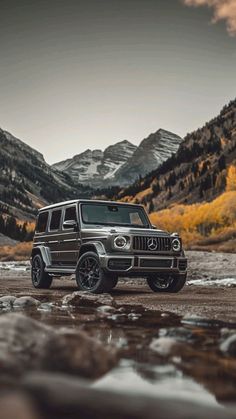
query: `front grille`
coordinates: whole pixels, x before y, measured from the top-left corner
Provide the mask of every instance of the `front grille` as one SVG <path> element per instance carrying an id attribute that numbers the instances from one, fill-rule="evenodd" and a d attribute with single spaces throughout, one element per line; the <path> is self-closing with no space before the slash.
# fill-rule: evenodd
<path id="1" fill-rule="evenodd" d="M 148 267 L 165 268 L 170 268 L 172 265 L 172 259 L 141 259 L 140 262 L 140 267 Z"/>
<path id="2" fill-rule="evenodd" d="M 143 236 L 134 236 L 133 239 L 133 249 L 136 250 L 153 252 L 166 251 L 170 251 L 171 249 L 171 241 L 170 237 L 165 237 L 147 236 L 149 237 Z"/>
<path id="3" fill-rule="evenodd" d="M 185 271 L 187 268 L 187 260 L 186 259 L 184 260 L 179 260 L 179 270 L 181 271 Z"/>
<path id="4" fill-rule="evenodd" d="M 109 269 L 113 270 L 117 270 L 124 271 L 131 267 L 132 260 L 127 258 L 111 258 L 110 260 L 109 258 L 108 265 Z"/>

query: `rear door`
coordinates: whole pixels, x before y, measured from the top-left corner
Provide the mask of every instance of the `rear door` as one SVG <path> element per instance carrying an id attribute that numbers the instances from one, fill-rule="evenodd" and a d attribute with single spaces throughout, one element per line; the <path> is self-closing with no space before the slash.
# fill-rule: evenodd
<path id="1" fill-rule="evenodd" d="M 61 229 L 62 219 L 62 215 L 63 213 L 62 208 L 55 208 L 57 209 L 52 209 L 51 212 L 48 226 L 47 241 L 47 246 L 49 247 L 51 256 L 52 264 L 54 266 L 56 266 L 60 264 L 60 254 L 61 246 L 62 234 Z"/>
<path id="2" fill-rule="evenodd" d="M 80 231 L 78 219 L 77 209 L 77 205 L 73 204 L 65 207 L 63 213 L 62 228 L 62 239 L 60 247 L 60 259 L 61 265 L 67 266 L 71 266 L 75 267 L 77 262 L 80 246 Z M 68 221 L 69 220 L 76 221 L 78 228 L 71 228 L 67 226 L 63 226 L 64 221 Z"/>

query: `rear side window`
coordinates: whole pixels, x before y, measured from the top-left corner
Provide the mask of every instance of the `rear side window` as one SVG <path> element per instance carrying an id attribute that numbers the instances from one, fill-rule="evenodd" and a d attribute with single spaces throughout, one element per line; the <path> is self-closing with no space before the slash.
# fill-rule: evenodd
<path id="1" fill-rule="evenodd" d="M 77 207 L 74 206 L 66 208 L 65 213 L 64 221 L 71 220 L 77 221 L 76 208 Z"/>
<path id="2" fill-rule="evenodd" d="M 41 233 L 46 231 L 47 224 L 48 220 L 48 217 L 49 213 L 47 212 L 44 212 L 40 213 L 37 220 L 36 231 L 36 232 Z"/>
<path id="3" fill-rule="evenodd" d="M 50 231 L 53 230 L 58 230 L 60 228 L 60 224 L 62 211 L 60 210 L 56 210 L 52 211 L 52 212 L 50 224 Z"/>

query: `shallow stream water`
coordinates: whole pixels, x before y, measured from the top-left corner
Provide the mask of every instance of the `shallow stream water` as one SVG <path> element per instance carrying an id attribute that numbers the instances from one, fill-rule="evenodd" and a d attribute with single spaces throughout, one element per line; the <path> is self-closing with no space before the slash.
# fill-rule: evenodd
<path id="1" fill-rule="evenodd" d="M 112 389 L 127 393 L 143 394 L 167 398 L 172 397 L 179 400 L 187 400 L 219 408 L 236 407 L 236 359 L 222 354 L 220 350 L 220 344 L 225 336 L 232 333 L 236 325 L 194 318 L 185 319 L 172 313 L 151 311 L 137 306 L 122 306 L 112 312 L 108 313 L 98 308 L 89 307 L 83 307 L 75 309 L 63 307 L 56 303 L 50 303 L 44 300 L 38 309 L 33 309 L 23 312 L 44 323 L 56 326 L 66 326 L 86 331 L 105 345 L 115 346 L 120 351 L 120 359 L 119 364 L 103 377 L 91 383 L 93 387 L 103 389 Z M 169 343 L 173 347 L 169 352 Z M 172 343 L 176 343 L 176 347 Z"/>
<path id="2" fill-rule="evenodd" d="M 117 308 L 82 307 L 72 308 L 61 304 L 61 294 L 54 298 L 54 294 L 43 294 L 32 295 L 41 301 L 41 305 L 27 310 L 23 309 L 23 313 L 46 324 L 50 324 L 54 326 L 66 326 L 85 331 L 100 341 L 106 346 L 114 346 L 119 350 L 120 358 L 118 365 L 101 378 L 91 382 L 91 386 L 96 388 L 113 390 L 126 393 L 142 394 L 195 402 L 201 404 L 225 409 L 229 406 L 236 409 L 236 356 L 231 356 L 221 350 L 222 344 L 230 335 L 236 334 L 236 323 L 229 323 L 217 320 L 206 320 L 193 316 L 185 317 L 164 311 L 151 311 L 140 306 L 119 304 Z M 25 272 L 29 271 L 29 263 L 0 263 L 0 270 Z M 195 281 L 193 286 L 201 284 Z M 1 309 L 0 313 L 7 312 Z M 21 290 L 22 296 L 25 291 Z"/>

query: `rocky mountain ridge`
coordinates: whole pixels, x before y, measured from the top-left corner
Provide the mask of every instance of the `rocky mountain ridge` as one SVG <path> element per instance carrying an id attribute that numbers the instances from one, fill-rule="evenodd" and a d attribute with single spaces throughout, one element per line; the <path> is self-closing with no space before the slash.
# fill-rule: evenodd
<path id="1" fill-rule="evenodd" d="M 108 147 L 103 151 L 99 149 L 92 150 L 88 149 L 82 153 L 78 154 L 71 158 L 54 164 L 52 167 L 69 175 L 70 175 L 75 182 L 84 184 L 88 184 L 94 187 L 102 186 L 103 181 L 114 177 L 117 170 L 125 163 L 126 163 L 133 154 L 137 147 L 128 141 L 124 140 Z"/>
<path id="2" fill-rule="evenodd" d="M 162 129 L 160 129 L 156 132 L 151 134 L 140 143 L 130 158 L 117 172 L 113 184 L 122 185 L 130 184 L 141 176 L 144 176 L 153 170 L 157 168 L 173 154 L 175 154 L 179 147 L 183 139 L 177 135 Z"/>
<path id="3" fill-rule="evenodd" d="M 138 178 L 145 175 L 154 169 L 176 152 L 182 140 L 179 136 L 160 128 L 158 131 L 150 135 L 142 141 L 138 147 L 126 140 L 107 147 L 104 151 L 100 150 L 88 150 L 67 160 L 54 164 L 53 168 L 63 172 L 69 174 L 75 182 L 79 182 L 83 184 L 89 184 L 91 187 L 98 188 L 104 187 L 104 179 L 107 186 L 122 185 L 128 185 L 133 182 Z"/>

